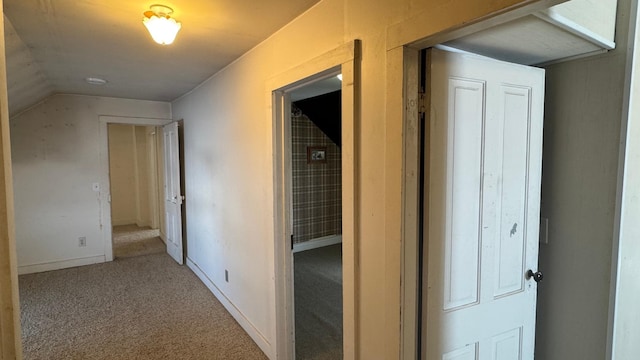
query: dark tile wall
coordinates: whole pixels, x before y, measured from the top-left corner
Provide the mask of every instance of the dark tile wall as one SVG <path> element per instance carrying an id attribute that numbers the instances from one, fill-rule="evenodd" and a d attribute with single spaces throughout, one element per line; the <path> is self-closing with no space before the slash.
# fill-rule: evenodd
<path id="1" fill-rule="evenodd" d="M 294 114 L 292 118 L 292 157 L 293 179 L 293 224 L 294 232 L 293 243 L 299 243 L 329 235 L 342 234 L 341 213 L 342 206 L 341 199 L 341 149 L 327 137 L 306 115 Z M 308 146 L 326 146 L 326 163 L 307 164 L 307 150 Z"/>

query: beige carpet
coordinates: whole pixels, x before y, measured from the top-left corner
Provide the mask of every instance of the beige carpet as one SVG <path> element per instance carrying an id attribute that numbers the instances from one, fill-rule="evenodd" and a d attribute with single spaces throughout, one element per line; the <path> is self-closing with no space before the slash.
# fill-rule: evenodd
<path id="1" fill-rule="evenodd" d="M 19 277 L 22 319 L 22 334 L 25 359 L 243 359 L 266 359 L 263 353 L 207 289 L 187 267 L 177 265 L 168 255 L 164 253 L 118 259 L 113 262 L 23 276 Z"/>
<path id="2" fill-rule="evenodd" d="M 112 230 L 114 254 L 115 258 L 121 258 L 162 253 L 166 251 L 166 246 L 159 236 L 160 234 L 158 229 L 152 229 L 148 227 L 139 227 L 134 224 L 132 225 L 115 226 Z"/>

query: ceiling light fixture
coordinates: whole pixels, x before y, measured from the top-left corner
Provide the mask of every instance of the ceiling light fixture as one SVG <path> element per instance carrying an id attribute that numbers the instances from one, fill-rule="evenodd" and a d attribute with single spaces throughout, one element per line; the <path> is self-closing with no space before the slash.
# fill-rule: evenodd
<path id="1" fill-rule="evenodd" d="M 150 6 L 150 10 L 143 13 L 143 23 L 150 33 L 155 42 L 162 45 L 168 45 L 174 42 L 176 36 L 181 27 L 181 23 L 170 17 L 173 12 L 172 8 L 162 5 L 156 4 Z"/>

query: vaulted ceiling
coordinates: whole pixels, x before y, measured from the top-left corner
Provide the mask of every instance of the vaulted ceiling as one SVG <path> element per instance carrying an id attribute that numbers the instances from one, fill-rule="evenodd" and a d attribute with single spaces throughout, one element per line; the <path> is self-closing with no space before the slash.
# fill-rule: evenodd
<path id="1" fill-rule="evenodd" d="M 319 0 L 192 0 L 159 2 L 174 9 L 173 17 L 184 24 L 173 45 L 163 46 L 154 43 L 142 23 L 142 14 L 156 1 L 122 0 L 4 0 L 6 50 L 10 114 L 14 114 L 55 93 L 66 93 L 164 101 L 174 100 L 189 91 L 315 4 Z M 108 82 L 105 86 L 90 85 L 84 80 L 89 77 L 105 78 Z"/>

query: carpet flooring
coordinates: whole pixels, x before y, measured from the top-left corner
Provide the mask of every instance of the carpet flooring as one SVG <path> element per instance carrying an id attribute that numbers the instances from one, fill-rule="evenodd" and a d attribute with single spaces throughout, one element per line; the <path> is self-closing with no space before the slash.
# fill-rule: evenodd
<path id="1" fill-rule="evenodd" d="M 341 244 L 316 249 L 304 251 L 294 254 L 294 283 L 296 359 L 326 360 L 343 359 L 342 348 L 342 267 Z"/>
<path id="2" fill-rule="evenodd" d="M 210 292 L 187 267 L 179 266 L 165 253 L 132 257 L 121 257 L 112 262 L 54 271 L 19 276 L 24 360 L 50 359 L 194 359 L 255 360 L 266 359 L 264 354 Z"/>
<path id="3" fill-rule="evenodd" d="M 148 227 L 141 227 L 134 224 L 130 225 L 115 226 L 112 231 L 114 255 L 115 258 L 121 258 L 162 253 L 166 251 L 166 246 L 163 241 L 159 238 L 160 233 L 158 229 L 152 229 Z"/>

